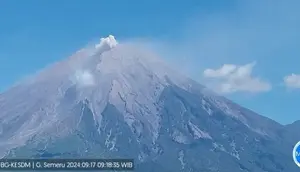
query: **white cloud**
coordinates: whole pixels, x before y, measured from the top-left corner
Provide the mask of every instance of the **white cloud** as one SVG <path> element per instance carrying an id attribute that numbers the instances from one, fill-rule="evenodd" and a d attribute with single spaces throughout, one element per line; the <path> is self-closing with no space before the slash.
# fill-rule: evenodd
<path id="1" fill-rule="evenodd" d="M 236 70 L 237 66 L 230 64 L 224 64 L 221 68 L 216 70 L 210 69 L 206 69 L 204 72 L 204 76 L 207 77 L 215 78 L 218 77 L 225 77 L 227 76 L 235 70 Z"/>
<path id="2" fill-rule="evenodd" d="M 294 74 L 289 75 L 284 77 L 284 82 L 286 86 L 286 87 L 293 88 L 300 88 L 300 73 L 299 75 L 292 73 Z"/>
<path id="3" fill-rule="evenodd" d="M 74 83 L 79 85 L 77 86 L 83 86 L 83 87 L 87 86 L 91 86 L 95 85 L 95 81 L 94 77 L 92 73 L 86 70 L 82 71 L 78 71 L 75 73 L 75 77 L 73 81 L 76 82 Z"/>
<path id="4" fill-rule="evenodd" d="M 229 64 L 224 64 L 221 68 L 217 69 L 206 69 L 203 74 L 205 78 L 207 78 L 211 79 L 209 84 L 208 85 L 210 88 L 218 92 L 223 93 L 246 92 L 251 92 L 253 93 L 269 91 L 271 88 L 271 84 L 257 77 L 252 76 L 252 70 L 256 63 L 255 62 L 244 65 L 238 66 L 239 65 Z"/>

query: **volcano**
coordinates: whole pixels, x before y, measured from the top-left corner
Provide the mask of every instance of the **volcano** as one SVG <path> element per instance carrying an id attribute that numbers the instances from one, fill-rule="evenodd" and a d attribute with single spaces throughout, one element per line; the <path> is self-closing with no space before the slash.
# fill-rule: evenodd
<path id="1" fill-rule="evenodd" d="M 175 172 L 179 171 L 190 172 L 295 172 L 300 169 L 294 164 L 292 154 L 293 146 L 300 137 L 292 128 L 299 128 L 298 123 L 287 126 L 282 125 L 258 114 L 214 93 L 202 85 L 171 68 L 161 60 L 159 56 L 145 48 L 129 43 L 118 43 L 112 35 L 101 39 L 99 44 L 79 50 L 73 55 L 46 68 L 0 94 L 0 157 L 5 158 L 129 158 L 135 160 L 135 171 L 150 172 Z"/>

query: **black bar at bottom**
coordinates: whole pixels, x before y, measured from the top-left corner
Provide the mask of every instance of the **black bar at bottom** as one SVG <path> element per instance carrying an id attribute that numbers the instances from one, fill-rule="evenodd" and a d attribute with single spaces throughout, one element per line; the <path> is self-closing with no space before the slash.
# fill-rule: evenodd
<path id="1" fill-rule="evenodd" d="M 134 170 L 134 160 L 132 159 L 0 159 L 0 170 L 56 170 L 128 170 Z"/>

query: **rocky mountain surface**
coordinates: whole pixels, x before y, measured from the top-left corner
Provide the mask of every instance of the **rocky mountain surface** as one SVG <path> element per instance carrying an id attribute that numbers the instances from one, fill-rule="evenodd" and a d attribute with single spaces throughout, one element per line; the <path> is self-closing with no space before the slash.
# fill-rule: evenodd
<path id="1" fill-rule="evenodd" d="M 112 35 L 102 39 L 98 45 L 80 50 L 65 60 L 52 65 L 10 89 L 0 94 L 0 157 L 7 158 L 135 158 L 136 171 L 174 172 L 178 171 L 191 172 L 296 172 L 300 170 L 294 163 L 292 157 L 293 145 L 300 140 L 300 136 L 296 131 L 300 126 L 299 122 L 285 126 L 242 107 L 221 96 L 215 94 L 191 79 L 172 70 L 153 53 L 129 43 L 119 45 Z"/>

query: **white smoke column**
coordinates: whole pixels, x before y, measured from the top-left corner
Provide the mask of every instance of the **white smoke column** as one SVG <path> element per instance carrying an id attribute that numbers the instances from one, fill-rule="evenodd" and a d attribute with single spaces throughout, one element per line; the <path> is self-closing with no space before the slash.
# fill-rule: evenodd
<path id="1" fill-rule="evenodd" d="M 100 41 L 100 43 L 95 45 L 95 48 L 99 50 L 100 51 L 106 51 L 111 49 L 117 46 L 118 43 L 113 35 L 109 35 L 109 36 L 105 38 L 101 38 Z"/>

